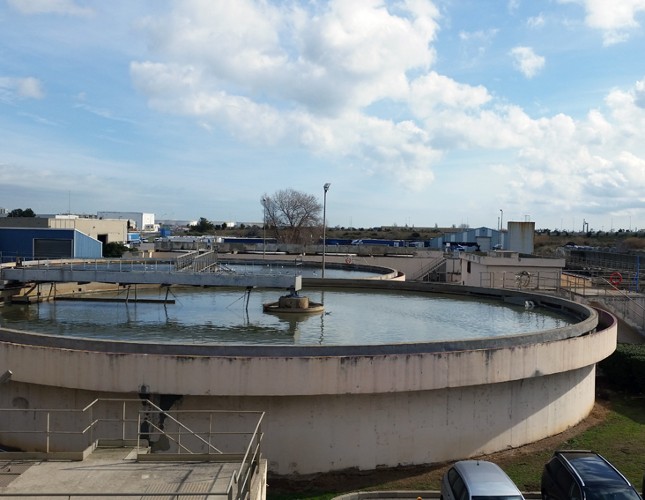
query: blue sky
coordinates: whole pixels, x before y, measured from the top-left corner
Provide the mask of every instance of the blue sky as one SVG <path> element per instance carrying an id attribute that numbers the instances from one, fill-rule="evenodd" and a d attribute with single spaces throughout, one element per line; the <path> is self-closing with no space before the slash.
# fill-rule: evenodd
<path id="1" fill-rule="evenodd" d="M 332 183 L 326 199 L 329 226 L 497 226 L 500 220 L 533 220 L 538 228 L 582 229 L 585 220 L 592 230 L 645 229 L 645 0 L 401 0 L 278 1 L 159 0 L 0 0 L 0 208 L 31 208 L 38 213 L 90 213 L 115 210 L 153 212 L 158 219 L 261 221 L 261 196 L 290 187 L 323 198 L 323 184 Z"/>

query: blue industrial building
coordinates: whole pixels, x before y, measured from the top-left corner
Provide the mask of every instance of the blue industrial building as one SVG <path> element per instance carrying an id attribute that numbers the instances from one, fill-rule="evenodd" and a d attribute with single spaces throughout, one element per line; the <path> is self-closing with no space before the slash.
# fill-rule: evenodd
<path id="1" fill-rule="evenodd" d="M 478 228 L 469 228 L 445 234 L 430 241 L 429 247 L 435 249 L 443 249 L 460 246 L 471 249 L 485 252 L 494 249 L 506 248 L 505 241 L 505 233 L 501 231 L 485 227 Z"/>
<path id="2" fill-rule="evenodd" d="M 11 262 L 19 260 L 31 260 L 77 258 L 102 258 L 102 242 L 74 229 L 42 228 L 0 228 L 0 262 Z"/>

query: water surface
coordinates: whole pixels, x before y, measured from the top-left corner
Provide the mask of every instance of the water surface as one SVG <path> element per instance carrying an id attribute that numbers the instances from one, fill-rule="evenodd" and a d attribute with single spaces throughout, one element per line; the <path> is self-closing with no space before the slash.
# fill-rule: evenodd
<path id="1" fill-rule="evenodd" d="M 175 304 L 120 302 L 88 302 L 60 301 L 29 305 L 8 305 L 0 309 L 0 326 L 66 336 L 126 340 L 155 343 L 301 345 L 343 345 L 409 343 L 503 336 L 563 327 L 575 322 L 572 318 L 539 308 L 529 310 L 497 301 L 408 292 L 374 291 L 339 289 L 329 290 L 306 290 L 300 293 L 308 296 L 310 301 L 325 303 L 325 313 L 315 315 L 271 315 L 263 312 L 262 304 L 276 301 L 281 293 L 275 290 L 253 290 L 248 296 L 242 289 L 174 288 L 168 298 L 175 299 Z M 137 298 L 165 298 L 165 289 L 137 290 Z M 114 292 L 106 297 L 117 297 Z"/>

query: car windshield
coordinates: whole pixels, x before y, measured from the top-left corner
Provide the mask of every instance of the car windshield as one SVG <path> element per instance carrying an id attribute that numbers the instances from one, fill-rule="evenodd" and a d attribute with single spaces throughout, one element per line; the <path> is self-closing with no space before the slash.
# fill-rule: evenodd
<path id="1" fill-rule="evenodd" d="M 522 496 L 518 495 L 506 496 L 491 496 L 488 495 L 484 496 L 472 496 L 472 500 L 524 500 Z"/>
<path id="2" fill-rule="evenodd" d="M 640 496 L 631 488 L 624 487 L 610 488 L 602 487 L 604 488 L 595 488 L 592 486 L 586 489 L 586 496 L 587 500 L 641 500 Z"/>

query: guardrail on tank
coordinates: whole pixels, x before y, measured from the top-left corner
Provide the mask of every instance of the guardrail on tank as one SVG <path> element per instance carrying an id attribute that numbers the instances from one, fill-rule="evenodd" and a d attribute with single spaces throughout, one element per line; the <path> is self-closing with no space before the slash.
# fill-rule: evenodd
<path id="1" fill-rule="evenodd" d="M 1 265 L 3 269 L 19 268 L 42 269 L 64 268 L 70 270 L 93 271 L 132 272 L 142 272 L 146 271 L 167 272 L 174 270 L 175 266 L 174 260 L 164 259 L 58 259 L 56 260 L 46 259 L 44 260 L 22 261 L 10 264 Z"/>
<path id="2" fill-rule="evenodd" d="M 176 260 L 175 265 L 177 271 L 203 272 L 208 271 L 220 271 L 217 254 L 212 251 L 201 252 L 199 251 L 193 251 L 179 256 Z"/>
<path id="3" fill-rule="evenodd" d="M 560 278 L 560 274 L 552 271 L 540 272 L 523 271 L 495 272 L 484 272 L 480 273 L 480 282 L 479 286 L 489 288 L 498 288 L 514 290 L 533 290 L 552 291 L 557 290 L 561 287 Z"/>
<path id="4" fill-rule="evenodd" d="M 258 469 L 261 453 L 263 412 L 255 411 L 193 410 L 164 410 L 147 399 L 121 399 L 99 398 L 80 409 L 62 409 L 0 408 L 0 439 L 7 449 L 17 450 L 26 448 L 32 451 L 3 451 L 2 458 L 9 460 L 83 460 L 99 445 L 117 447 L 136 447 L 138 461 L 172 460 L 213 461 L 239 463 L 227 487 L 227 496 L 230 500 L 248 498 L 252 477 Z M 221 422 L 229 418 L 239 422 L 241 415 L 250 425 L 248 430 L 214 430 L 216 422 Z M 93 492 L 93 497 L 108 496 L 146 496 L 141 493 L 102 494 Z M 172 442 L 176 452 L 165 453 Z M 163 495 L 173 498 L 177 493 L 170 492 Z M 74 494 L 69 493 L 61 496 L 73 498 Z M 43 498 L 54 495 L 42 493 Z M 191 427 L 183 421 L 192 421 Z"/>
<path id="5" fill-rule="evenodd" d="M 562 276 L 561 290 L 563 295 L 573 301 L 578 297 L 583 297 L 587 300 L 602 304 L 619 317 L 645 334 L 645 296 L 624 286 L 628 286 L 620 273 L 612 272 L 602 276 L 594 276 L 594 277 L 565 273 Z"/>

